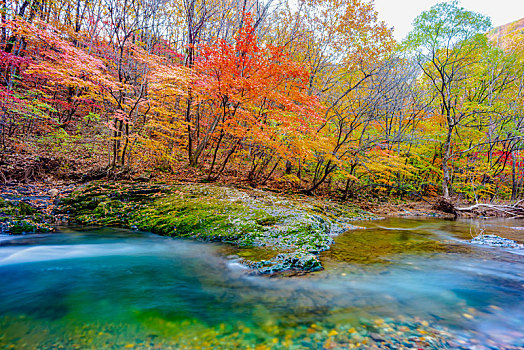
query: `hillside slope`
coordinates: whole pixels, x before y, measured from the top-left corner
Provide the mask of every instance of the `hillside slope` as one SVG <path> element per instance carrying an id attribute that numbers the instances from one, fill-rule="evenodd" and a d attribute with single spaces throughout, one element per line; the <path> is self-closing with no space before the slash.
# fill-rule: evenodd
<path id="1" fill-rule="evenodd" d="M 508 48 L 514 39 L 516 35 L 524 35 L 524 18 L 523 18 L 516 21 L 497 27 L 493 29 L 487 33 L 488 40 L 494 43 L 498 46 L 504 49 Z"/>

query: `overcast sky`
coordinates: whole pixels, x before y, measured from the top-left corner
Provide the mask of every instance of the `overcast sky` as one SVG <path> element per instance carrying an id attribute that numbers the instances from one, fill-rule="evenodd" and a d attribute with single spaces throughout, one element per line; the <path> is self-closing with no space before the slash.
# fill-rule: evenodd
<path id="1" fill-rule="evenodd" d="M 385 21 L 388 25 L 394 27 L 394 36 L 399 41 L 403 39 L 409 32 L 412 28 L 411 24 L 415 18 L 423 11 L 428 10 L 432 5 L 444 1 L 432 0 L 374 0 L 376 10 L 378 11 L 380 19 Z M 460 0 L 461 7 L 481 13 L 491 17 L 493 28 L 519 19 L 524 18 L 524 0 Z"/>

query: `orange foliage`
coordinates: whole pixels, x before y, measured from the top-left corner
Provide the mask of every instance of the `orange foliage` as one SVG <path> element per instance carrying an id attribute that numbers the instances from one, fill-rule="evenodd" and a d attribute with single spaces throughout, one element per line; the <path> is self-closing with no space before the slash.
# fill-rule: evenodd
<path id="1" fill-rule="evenodd" d="M 200 45 L 199 51 L 201 55 L 196 61 L 195 68 L 197 76 L 194 85 L 199 101 L 206 104 L 209 109 L 207 126 L 211 125 L 216 118 L 220 118 L 220 128 L 232 136 L 274 149 L 281 155 L 288 155 L 306 152 L 300 145 L 301 137 L 313 131 L 322 120 L 319 113 L 322 109 L 317 99 L 306 94 L 306 85 L 310 75 L 303 66 L 293 61 L 282 47 L 269 45 L 260 46 L 254 33 L 253 21 L 250 15 L 246 13 L 243 27 L 235 35 L 233 44 L 219 38 L 209 44 Z"/>

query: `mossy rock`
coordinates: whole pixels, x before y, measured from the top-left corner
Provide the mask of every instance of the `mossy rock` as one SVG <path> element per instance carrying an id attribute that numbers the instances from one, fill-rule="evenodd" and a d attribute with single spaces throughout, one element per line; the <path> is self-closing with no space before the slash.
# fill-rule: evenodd
<path id="1" fill-rule="evenodd" d="M 16 220 L 8 221 L 5 228 L 6 232 L 10 234 L 16 235 L 34 233 L 45 233 L 50 232 L 53 230 L 49 225 L 41 223 L 37 223 L 27 219 L 23 219 L 21 220 Z"/>
<path id="2" fill-rule="evenodd" d="M 0 214 L 8 215 L 13 216 L 29 216 L 37 213 L 37 211 L 28 204 L 22 201 L 18 200 L 10 200 L 10 201 L 0 198 Z"/>
<path id="3" fill-rule="evenodd" d="M 53 231 L 53 227 L 47 223 L 51 218 L 50 216 L 40 212 L 23 201 L 17 200 L 5 200 L 0 197 L 0 233 L 12 234 L 43 233 Z"/>
<path id="4" fill-rule="evenodd" d="M 285 197 L 258 190 L 244 190 L 223 186 L 204 184 L 186 184 L 106 183 L 91 183 L 77 191 L 63 201 L 60 211 L 68 213 L 73 220 L 85 224 L 111 225 L 138 229 L 163 235 L 196 238 L 201 240 L 229 242 L 241 247 L 266 247 L 277 250 L 315 256 L 320 252 L 328 249 L 333 242 L 331 235 L 340 233 L 352 227 L 348 222 L 357 218 L 362 218 L 360 211 L 352 207 L 344 207 L 331 201 L 312 200 L 306 197 Z M 292 263 L 288 261 L 272 264 L 283 268 L 313 270 L 318 268 L 320 263 L 310 259 L 310 262 Z"/>

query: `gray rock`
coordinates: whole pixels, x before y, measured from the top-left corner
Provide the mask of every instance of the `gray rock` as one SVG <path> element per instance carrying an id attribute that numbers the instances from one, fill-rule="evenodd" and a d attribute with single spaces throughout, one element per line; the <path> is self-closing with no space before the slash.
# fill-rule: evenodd
<path id="1" fill-rule="evenodd" d="M 376 342 L 385 342 L 386 340 L 380 335 L 376 333 L 370 332 L 369 336 Z"/>
<path id="2" fill-rule="evenodd" d="M 270 260 L 263 261 L 254 266 L 258 269 L 259 273 L 266 274 L 270 274 L 288 270 L 316 271 L 323 268 L 317 255 L 301 251 L 297 251 L 292 253 L 280 254 Z"/>
<path id="3" fill-rule="evenodd" d="M 524 245 L 516 242 L 510 239 L 505 238 L 495 235 L 483 235 L 485 234 L 477 236 L 470 241 L 472 244 L 483 245 L 494 247 L 506 248 L 517 249 L 524 249 Z"/>

